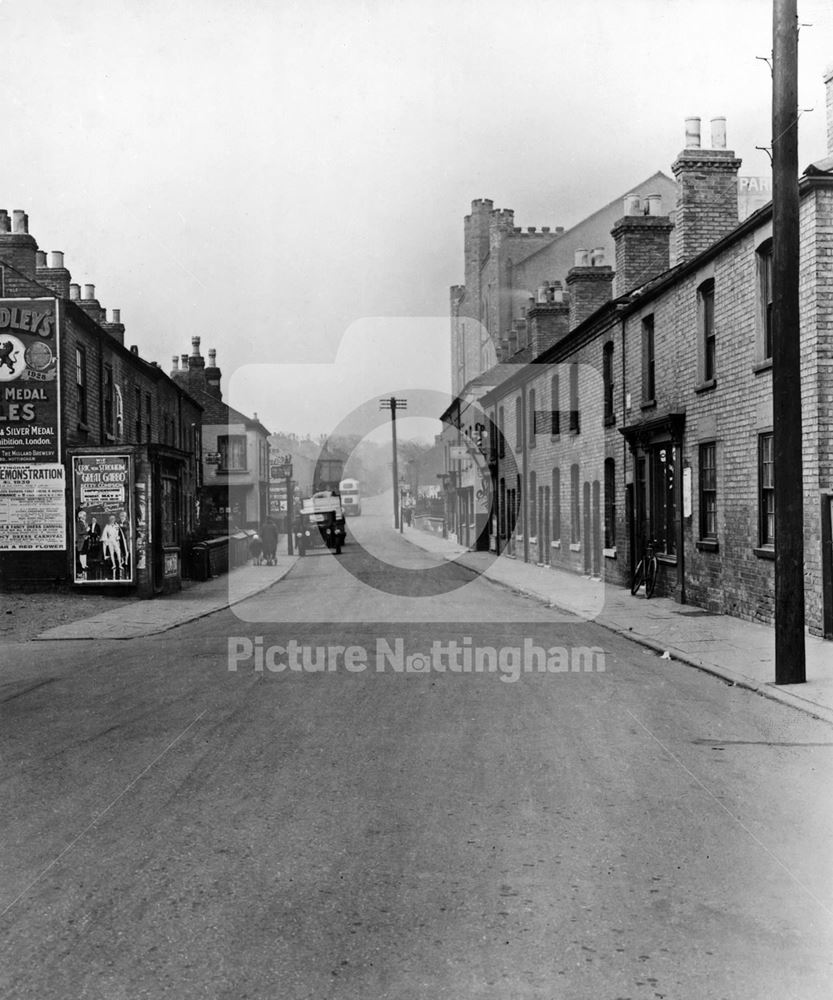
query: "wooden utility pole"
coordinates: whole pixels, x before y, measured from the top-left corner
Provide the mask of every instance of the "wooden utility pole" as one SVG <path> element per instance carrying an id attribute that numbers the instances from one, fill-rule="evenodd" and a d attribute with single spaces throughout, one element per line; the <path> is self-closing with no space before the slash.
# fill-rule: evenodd
<path id="1" fill-rule="evenodd" d="M 775 533 L 775 684 L 789 684 L 805 682 L 804 548 L 799 299 L 799 221 L 797 59 L 798 29 L 796 0 L 773 0 L 773 142 L 773 331 L 772 358 Z"/>
<path id="2" fill-rule="evenodd" d="M 392 445 L 393 501 L 394 511 L 394 529 L 400 529 L 400 491 L 398 477 L 398 465 L 396 423 L 396 409 L 407 409 L 407 400 L 392 397 L 380 400 L 380 409 L 390 409 L 391 415 Z"/>

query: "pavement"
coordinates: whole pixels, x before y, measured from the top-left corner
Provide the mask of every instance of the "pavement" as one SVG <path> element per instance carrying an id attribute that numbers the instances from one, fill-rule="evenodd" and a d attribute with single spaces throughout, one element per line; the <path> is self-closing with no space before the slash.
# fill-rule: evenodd
<path id="1" fill-rule="evenodd" d="M 667 659 L 673 659 L 833 724 L 833 643 L 808 635 L 805 640 L 806 680 L 805 684 L 775 685 L 774 630 L 770 627 L 678 604 L 669 599 L 632 596 L 628 589 L 551 568 L 527 564 L 516 558 L 472 551 L 451 540 L 407 526 L 402 533 L 407 541 L 438 558 L 454 560 L 495 583 L 626 636 Z M 284 541 L 276 567 L 247 565 L 218 578 L 188 585 L 181 593 L 153 600 L 122 602 L 114 609 L 47 629 L 34 638 L 42 641 L 90 639 L 122 640 L 162 633 L 242 601 L 282 580 L 298 559 L 287 555 Z"/>
<path id="2" fill-rule="evenodd" d="M 681 605 L 667 598 L 645 598 L 643 592 L 633 597 L 627 588 L 548 567 L 528 564 L 514 557 L 471 551 L 456 542 L 412 527 L 403 528 L 406 540 L 438 557 L 459 562 L 495 582 L 628 637 L 667 659 L 677 660 L 726 681 L 802 711 L 833 724 L 833 642 L 805 635 L 806 683 L 789 685 L 775 685 L 774 631 L 772 627 L 706 611 L 693 605 Z"/>

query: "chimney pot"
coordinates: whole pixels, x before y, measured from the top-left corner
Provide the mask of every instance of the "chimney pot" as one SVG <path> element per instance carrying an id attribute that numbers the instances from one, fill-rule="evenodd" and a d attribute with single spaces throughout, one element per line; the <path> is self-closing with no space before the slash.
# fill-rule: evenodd
<path id="1" fill-rule="evenodd" d="M 700 117 L 689 117 L 685 119 L 685 149 L 699 149 L 701 145 L 701 121 Z"/>
<path id="2" fill-rule="evenodd" d="M 138 346 L 136 345 L 131 345 L 130 350 L 131 354 L 138 355 L 139 353 Z"/>
<path id="3" fill-rule="evenodd" d="M 662 195 L 657 193 L 647 195 L 647 204 L 648 210 L 647 214 L 650 216 L 662 216 Z"/>
<path id="4" fill-rule="evenodd" d="M 11 230 L 11 220 L 8 214 L 7 210 L 0 210 L 0 233 L 9 233 Z"/>
<path id="5" fill-rule="evenodd" d="M 85 284 L 83 287 L 83 300 L 90 300 L 95 299 L 95 284 Z"/>
<path id="6" fill-rule="evenodd" d="M 112 309 L 112 321 L 115 325 L 120 323 L 120 309 Z"/>
<path id="7" fill-rule="evenodd" d="M 574 254 L 574 266 L 578 267 L 587 266 L 588 264 L 588 251 L 584 248 L 578 248 Z"/>
<path id="8" fill-rule="evenodd" d="M 76 283 L 70 283 L 69 289 L 70 293 L 70 299 L 74 301 L 80 300 L 81 294 L 80 285 Z"/>
<path id="9" fill-rule="evenodd" d="M 721 116 L 711 119 L 711 141 L 713 149 L 725 149 L 727 140 L 726 127 L 726 118 Z"/>
<path id="10" fill-rule="evenodd" d="M 209 365 L 211 368 L 216 367 L 216 350 L 212 348 L 208 351 Z"/>
<path id="11" fill-rule="evenodd" d="M 27 214 L 22 210 L 13 210 L 13 233 L 28 233 Z"/>
<path id="12" fill-rule="evenodd" d="M 604 247 L 596 247 L 591 254 L 591 265 L 595 267 L 604 265 L 605 261 L 605 251 Z"/>
<path id="13" fill-rule="evenodd" d="M 636 193 L 631 193 L 626 195 L 624 201 L 624 216 L 634 216 L 642 213 L 641 202 L 640 198 Z"/>
<path id="14" fill-rule="evenodd" d="M 45 251 L 38 250 L 36 253 L 36 268 L 46 268 L 47 264 L 47 256 Z"/>
<path id="15" fill-rule="evenodd" d="M 200 343 L 201 339 L 200 336 L 192 336 L 192 356 L 200 356 Z"/>
<path id="16" fill-rule="evenodd" d="M 179 371 L 179 359 L 177 355 L 172 356 L 172 371 Z"/>
<path id="17" fill-rule="evenodd" d="M 64 268 L 64 254 L 60 251 L 52 251 L 49 256 L 50 261 L 49 266 L 52 268 Z"/>

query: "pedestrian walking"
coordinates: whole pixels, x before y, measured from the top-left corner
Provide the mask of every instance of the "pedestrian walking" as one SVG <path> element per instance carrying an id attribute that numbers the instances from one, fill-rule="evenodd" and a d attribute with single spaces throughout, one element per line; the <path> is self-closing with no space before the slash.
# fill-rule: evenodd
<path id="1" fill-rule="evenodd" d="M 278 541 L 278 530 L 276 525 L 271 518 L 267 518 L 264 523 L 261 529 L 261 537 L 263 548 L 263 555 L 266 561 L 267 565 L 276 565 L 276 552 Z"/>

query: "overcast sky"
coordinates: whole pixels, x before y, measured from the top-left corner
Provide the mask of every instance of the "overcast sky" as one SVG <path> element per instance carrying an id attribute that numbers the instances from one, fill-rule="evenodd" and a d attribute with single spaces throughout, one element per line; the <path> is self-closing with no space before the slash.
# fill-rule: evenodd
<path id="1" fill-rule="evenodd" d="M 772 0 L 388 0 L 384 2 L 244 0 L 0 0 L 3 145 L 0 208 L 26 210 L 41 250 L 63 249 L 74 281 L 94 284 L 102 306 L 121 309 L 128 343 L 165 367 L 200 334 L 204 353 L 215 346 L 229 400 L 276 430 L 326 432 L 365 398 L 410 387 L 448 389 L 448 286 L 463 280 L 462 221 L 475 197 L 515 210 L 516 225 L 570 225 L 671 163 L 683 145 L 685 116 L 727 116 L 728 146 L 743 158 L 742 175 L 767 175 L 770 161 L 754 147 L 769 145 L 771 84 L 765 57 L 771 50 Z M 800 167 L 825 154 L 823 69 L 833 61 L 833 4 L 828 0 L 799 0 L 801 30 L 799 103 L 801 108 Z M 296 364 L 332 365 L 342 344 L 339 377 Z"/>

